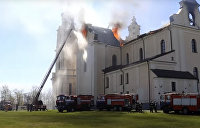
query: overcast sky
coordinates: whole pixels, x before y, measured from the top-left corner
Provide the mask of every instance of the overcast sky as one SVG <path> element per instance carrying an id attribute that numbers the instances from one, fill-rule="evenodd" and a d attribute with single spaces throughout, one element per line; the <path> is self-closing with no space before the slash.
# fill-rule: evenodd
<path id="1" fill-rule="evenodd" d="M 22 89 L 27 92 L 34 86 L 39 86 L 51 63 L 55 55 L 56 39 L 58 26 L 61 24 L 61 13 L 64 12 L 73 16 L 78 19 L 82 18 L 87 23 L 102 27 L 108 27 L 111 22 L 119 21 L 124 23 L 123 31 L 121 33 L 123 39 L 127 34 L 127 25 L 130 24 L 132 17 L 135 16 L 138 24 L 141 26 L 141 33 L 143 33 L 160 28 L 165 24 L 169 22 L 169 16 L 176 13 L 179 9 L 179 4 L 180 0 L 95 0 L 48 0 L 0 0 L 0 58 L 0 86 L 7 85 L 12 89 Z M 50 78 L 44 88 L 46 90 L 52 87 Z"/>

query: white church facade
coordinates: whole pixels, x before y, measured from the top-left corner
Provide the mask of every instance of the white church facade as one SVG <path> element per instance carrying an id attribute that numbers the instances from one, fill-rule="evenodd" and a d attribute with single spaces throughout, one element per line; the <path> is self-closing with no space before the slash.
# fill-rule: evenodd
<path id="1" fill-rule="evenodd" d="M 133 93 L 139 95 L 139 102 L 148 103 L 151 101 L 159 101 L 161 95 L 168 92 L 189 93 L 195 93 L 199 92 L 200 49 L 200 19 L 199 4 L 194 0 L 182 0 L 180 3 L 180 9 L 178 13 L 171 16 L 170 19 L 170 23 L 164 27 L 154 31 L 140 35 L 140 28 L 137 24 L 134 19 L 129 27 L 129 35 L 121 47 L 119 42 L 113 35 L 112 30 L 93 26 L 89 24 L 86 25 L 85 29 L 87 33 L 86 37 L 88 44 L 86 48 L 87 52 L 87 60 L 82 59 L 83 50 L 77 50 L 74 57 L 70 63 L 67 63 L 67 59 L 65 57 L 61 57 L 57 62 L 56 67 L 59 65 L 61 60 L 66 61 L 63 66 L 63 69 L 57 67 L 52 79 L 53 87 L 56 96 L 61 93 L 68 95 L 83 95 L 87 94 L 94 95 L 95 99 L 99 95 L 113 93 Z M 61 28 L 67 30 L 63 24 L 58 31 L 58 38 L 61 39 Z M 63 88 L 58 88 L 61 84 Z M 73 40 L 73 35 L 70 39 Z M 60 89 L 60 91 L 55 91 Z"/>

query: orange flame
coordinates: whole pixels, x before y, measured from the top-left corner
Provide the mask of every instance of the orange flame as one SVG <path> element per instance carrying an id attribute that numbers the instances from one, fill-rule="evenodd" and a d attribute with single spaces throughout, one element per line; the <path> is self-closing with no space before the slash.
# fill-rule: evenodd
<path id="1" fill-rule="evenodd" d="M 123 42 L 121 38 L 120 37 L 119 30 L 121 27 L 121 26 L 118 22 L 117 25 L 116 23 L 112 29 L 113 34 L 116 39 L 120 42 L 120 46 L 123 46 Z"/>
<path id="2" fill-rule="evenodd" d="M 86 38 L 87 34 L 86 25 L 84 24 L 83 23 L 81 31 L 82 35 Z"/>
<path id="3" fill-rule="evenodd" d="M 119 28 L 118 27 L 114 27 L 112 30 L 112 31 L 114 35 L 117 40 L 120 40 L 120 36 L 118 32 Z"/>

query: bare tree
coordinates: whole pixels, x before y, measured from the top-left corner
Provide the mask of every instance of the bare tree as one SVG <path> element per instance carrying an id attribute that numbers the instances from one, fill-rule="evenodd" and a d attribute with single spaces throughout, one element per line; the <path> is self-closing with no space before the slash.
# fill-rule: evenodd
<path id="1" fill-rule="evenodd" d="M 32 103 L 34 99 L 35 98 L 38 91 L 38 87 L 36 86 L 32 86 L 32 88 L 30 92 L 29 93 L 30 99 L 30 103 Z"/>
<path id="2" fill-rule="evenodd" d="M 10 100 L 12 98 L 10 89 L 9 89 L 7 85 L 3 85 L 1 89 L 1 101 Z"/>
<path id="3" fill-rule="evenodd" d="M 16 89 L 13 91 L 15 95 L 15 103 L 20 106 L 24 105 L 24 99 L 23 90 L 18 90 Z"/>
<path id="4" fill-rule="evenodd" d="M 49 91 L 43 92 L 43 94 L 41 96 L 42 99 L 44 103 L 45 105 L 46 103 L 47 109 L 54 109 L 54 105 L 55 107 L 53 97 L 52 89 L 47 90 Z"/>

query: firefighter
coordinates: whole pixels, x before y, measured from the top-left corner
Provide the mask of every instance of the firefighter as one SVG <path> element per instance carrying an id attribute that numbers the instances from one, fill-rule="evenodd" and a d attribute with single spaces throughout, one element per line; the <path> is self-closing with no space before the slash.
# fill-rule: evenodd
<path id="1" fill-rule="evenodd" d="M 142 108 L 143 104 L 141 102 L 139 105 L 139 112 L 142 113 Z"/>
<path id="2" fill-rule="evenodd" d="M 5 106 L 5 112 L 7 112 L 9 107 L 7 103 Z"/>
<path id="3" fill-rule="evenodd" d="M 16 104 L 16 111 L 18 111 L 18 104 Z"/>
<path id="4" fill-rule="evenodd" d="M 153 113 L 153 107 L 154 105 L 152 101 L 149 103 L 150 113 Z"/>
<path id="5" fill-rule="evenodd" d="M 153 105 L 153 109 L 155 110 L 155 113 L 157 113 L 157 102 L 155 101 Z"/>
<path id="6" fill-rule="evenodd" d="M 27 111 L 31 110 L 30 109 L 30 104 L 27 104 Z"/>
<path id="7" fill-rule="evenodd" d="M 137 113 L 138 111 L 139 113 L 139 107 L 140 105 L 137 101 L 136 104 L 136 109 L 135 107 Z"/>
<path id="8" fill-rule="evenodd" d="M 30 104 L 30 109 L 29 107 L 31 113 L 33 110 L 33 104 Z"/>

